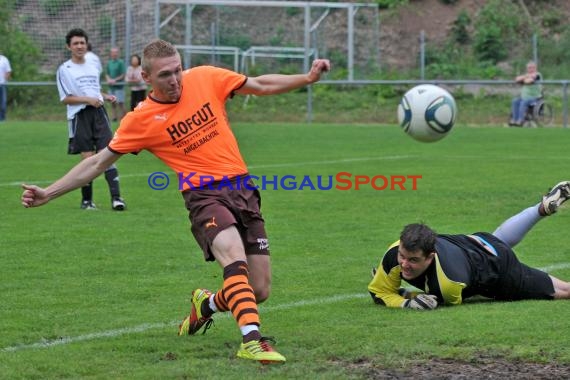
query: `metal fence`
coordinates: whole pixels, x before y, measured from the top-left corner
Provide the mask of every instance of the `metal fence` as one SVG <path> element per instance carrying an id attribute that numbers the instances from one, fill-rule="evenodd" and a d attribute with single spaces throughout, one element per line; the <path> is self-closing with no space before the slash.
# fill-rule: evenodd
<path id="1" fill-rule="evenodd" d="M 336 87 L 341 91 L 347 88 L 352 90 L 369 86 L 389 86 L 401 89 L 410 88 L 419 84 L 434 84 L 439 85 L 447 89 L 452 93 L 470 94 L 474 96 L 487 96 L 498 95 L 517 96 L 520 90 L 519 86 L 512 81 L 504 80 L 390 80 L 329 80 L 325 78 L 315 85 L 328 85 Z M 555 103 L 556 124 L 567 129 L 569 123 L 568 96 L 568 89 L 570 80 L 543 80 L 542 82 L 546 94 L 545 101 L 550 104 Z M 57 96 L 56 82 L 8 82 L 7 86 L 12 88 L 19 87 L 54 86 L 53 94 Z M 315 113 L 314 102 L 315 96 L 313 91 L 307 91 L 306 100 L 306 122 L 313 122 Z M 27 108 L 34 105 L 21 105 Z M 374 98 L 368 101 L 375 102 Z M 508 114 L 503 119 L 508 119 Z"/>
<path id="2" fill-rule="evenodd" d="M 450 88 L 453 94 L 453 88 L 462 87 L 462 91 L 465 91 L 465 87 L 472 86 L 477 86 L 478 90 L 471 90 L 471 92 L 478 92 L 487 90 L 499 86 L 507 88 L 494 93 L 500 93 L 509 94 L 515 96 L 518 89 L 511 80 L 355 80 L 351 81 L 345 80 L 338 80 L 330 81 L 324 80 L 318 83 L 340 85 L 360 86 L 369 85 L 406 85 L 410 87 L 421 84 L 432 84 L 445 86 Z M 562 98 L 562 126 L 567 129 L 569 120 L 568 105 L 568 88 L 570 80 L 542 80 L 541 84 L 549 87 L 548 96 L 552 97 L 557 96 Z M 312 100 L 309 95 L 307 102 L 308 113 L 307 117 L 310 122 L 312 116 Z"/>

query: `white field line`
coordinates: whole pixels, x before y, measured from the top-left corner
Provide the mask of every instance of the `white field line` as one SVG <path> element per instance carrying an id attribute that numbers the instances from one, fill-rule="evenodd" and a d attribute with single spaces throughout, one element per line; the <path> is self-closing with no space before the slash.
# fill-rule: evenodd
<path id="1" fill-rule="evenodd" d="M 538 269 L 548 273 L 555 270 L 561 269 L 565 269 L 570 268 L 570 263 L 558 263 L 560 264 L 555 264 L 547 266 L 540 268 L 536 268 Z"/>
<path id="2" fill-rule="evenodd" d="M 295 162 L 278 164 L 254 165 L 249 165 L 248 170 L 288 167 L 301 167 L 313 165 L 322 165 L 337 164 L 357 162 L 393 160 L 410 159 L 416 157 L 411 155 L 399 155 L 395 156 L 373 157 L 350 158 L 335 160 L 314 161 L 302 162 Z M 23 183 L 34 184 L 38 185 L 45 184 L 51 184 L 56 180 L 44 180 L 40 181 L 28 180 L 22 181 L 0 183 L 0 187 L 6 187 L 19 186 Z M 146 177 L 150 176 L 154 171 L 149 171 L 148 173 L 126 174 L 121 174 L 120 178 Z M 172 171 L 170 174 L 175 175 Z M 165 170 L 170 171 L 170 168 Z M 156 170 L 155 172 L 160 170 Z"/>
<path id="3" fill-rule="evenodd" d="M 10 346 L 1 349 L 0 352 L 13 352 L 27 349 L 42 348 L 48 348 L 54 346 L 106 338 L 113 338 L 123 335 L 143 332 L 154 329 L 159 329 L 178 325 L 181 322 L 179 320 L 166 323 L 152 323 L 142 324 L 134 327 L 111 330 L 72 337 L 63 337 L 59 339 L 50 341 L 46 340 L 30 344 L 26 344 Z M 304 300 L 291 303 L 265 307 L 261 304 L 259 308 L 260 313 L 265 313 L 283 310 L 288 310 L 301 307 L 340 302 L 346 300 L 369 297 L 367 293 L 360 293 L 356 294 L 351 294 L 339 295 L 320 299 Z M 554 270 L 570 268 L 570 263 L 559 263 L 540 268 L 539 269 L 546 272 Z M 224 314 L 216 315 L 216 319 L 229 317 L 229 312 Z"/>
<path id="4" fill-rule="evenodd" d="M 181 322 L 179 320 L 166 323 L 152 323 L 142 324 L 134 327 L 111 330 L 72 337 L 64 337 L 54 340 L 46 340 L 30 344 L 15 345 L 3 348 L 0 352 L 14 352 L 29 349 L 35 349 L 48 348 L 54 346 L 106 338 L 113 338 L 123 335 L 143 332 L 154 329 L 161 329 L 167 327 L 176 326 Z M 363 293 L 353 294 L 339 295 L 326 298 L 310 300 L 304 300 L 292 303 L 265 307 L 261 304 L 259 308 L 260 313 L 266 313 L 274 311 L 287 310 L 301 307 L 340 302 L 346 300 L 368 297 L 368 295 Z M 229 313 L 216 315 L 215 319 L 222 318 L 229 318 Z"/>

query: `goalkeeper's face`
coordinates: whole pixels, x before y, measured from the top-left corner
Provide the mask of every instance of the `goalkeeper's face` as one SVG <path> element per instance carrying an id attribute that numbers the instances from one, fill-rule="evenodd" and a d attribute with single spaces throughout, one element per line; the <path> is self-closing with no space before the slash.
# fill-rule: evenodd
<path id="1" fill-rule="evenodd" d="M 427 269 L 434 259 L 435 253 L 430 253 L 426 255 L 423 251 L 419 249 L 415 251 L 408 251 L 400 244 L 398 251 L 398 262 L 400 266 L 402 277 L 407 280 L 412 280 L 423 274 Z"/>

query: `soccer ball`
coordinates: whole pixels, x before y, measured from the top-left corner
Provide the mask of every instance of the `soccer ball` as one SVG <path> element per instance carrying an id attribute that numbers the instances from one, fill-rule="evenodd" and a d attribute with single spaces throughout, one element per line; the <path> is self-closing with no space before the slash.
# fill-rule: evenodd
<path id="1" fill-rule="evenodd" d="M 398 106 L 398 122 L 402 129 L 409 135 L 416 140 L 424 142 L 434 142 L 439 140 L 446 136 L 451 130 L 455 122 L 457 113 L 457 109 L 455 101 L 453 97 L 449 92 L 438 86 L 429 84 L 425 84 L 414 87 L 404 94 Z"/>

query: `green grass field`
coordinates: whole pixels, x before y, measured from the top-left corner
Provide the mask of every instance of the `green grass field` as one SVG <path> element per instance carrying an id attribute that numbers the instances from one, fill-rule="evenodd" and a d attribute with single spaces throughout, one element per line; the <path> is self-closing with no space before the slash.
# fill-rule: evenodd
<path id="1" fill-rule="evenodd" d="M 570 365 L 569 336 L 569 302 L 530 301 L 511 303 L 470 302 L 462 306 L 426 312 L 392 310 L 374 305 L 367 293 L 370 271 L 407 223 L 424 221 L 443 234 L 493 230 L 505 219 L 539 200 L 548 187 L 568 177 L 568 129 L 518 129 L 456 126 L 451 135 L 436 144 L 415 143 L 395 126 L 364 125 L 238 124 L 233 126 L 252 175 L 325 177 L 346 171 L 356 175 L 422 175 L 415 189 L 377 191 L 368 186 L 358 190 L 266 190 L 262 192 L 264 214 L 272 248 L 273 290 L 271 298 L 260 307 L 264 333 L 277 339 L 276 348 L 289 359 L 284 366 L 263 366 L 234 358 L 241 338 L 234 321 L 227 315 L 216 315 L 214 327 L 204 336 L 177 337 L 177 324 L 189 310 L 189 295 L 195 287 L 219 288 L 222 280 L 219 266 L 205 262 L 192 236 L 182 199 L 173 185 L 162 191 L 151 190 L 146 180 L 154 171 L 167 171 L 175 183 L 176 176 L 149 153 L 124 157 L 118 164 L 123 192 L 129 208 L 124 214 L 111 211 L 104 178 L 94 181 L 94 199 L 99 211 L 79 211 L 80 194 L 77 190 L 39 209 L 24 209 L 20 204 L 20 182 L 48 185 L 76 163 L 77 157 L 67 156 L 65 122 L 7 122 L 0 125 L 1 176 L 0 263 L 0 379 L 199 379 L 309 378 L 320 379 L 373 379 L 372 371 L 383 368 L 404 371 L 413 363 L 427 363 L 435 358 L 469 362 L 482 355 L 506 360 Z M 570 206 L 538 224 L 516 250 L 521 261 L 547 270 L 559 278 L 570 279 L 570 211 Z"/>

